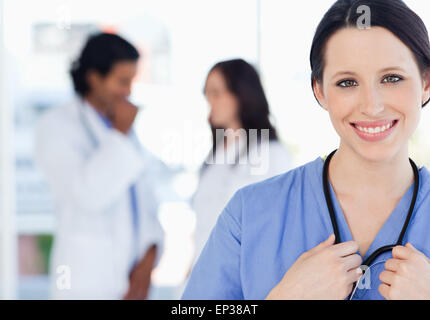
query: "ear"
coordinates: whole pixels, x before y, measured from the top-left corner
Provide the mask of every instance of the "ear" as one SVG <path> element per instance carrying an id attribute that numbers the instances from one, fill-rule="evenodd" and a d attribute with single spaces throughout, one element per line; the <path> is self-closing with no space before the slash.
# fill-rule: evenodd
<path id="1" fill-rule="evenodd" d="M 89 70 L 86 75 L 86 80 L 88 85 L 90 89 L 91 90 L 95 89 L 99 87 L 102 80 L 102 77 L 99 72 L 98 72 L 94 70 Z"/>
<path id="2" fill-rule="evenodd" d="M 322 83 L 318 82 L 316 78 L 314 78 L 313 81 L 313 88 L 314 94 L 316 98 L 323 109 L 324 108 L 327 112 L 327 105 L 326 100 L 324 94 L 323 87 Z"/>
<path id="3" fill-rule="evenodd" d="M 428 68 L 424 71 L 423 76 L 423 89 L 422 100 L 423 104 L 429 101 L 430 97 L 430 68 Z"/>

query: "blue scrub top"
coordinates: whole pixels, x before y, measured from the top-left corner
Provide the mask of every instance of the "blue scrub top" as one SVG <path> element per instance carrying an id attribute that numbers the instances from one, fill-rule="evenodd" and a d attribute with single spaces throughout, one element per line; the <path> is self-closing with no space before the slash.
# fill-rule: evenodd
<path id="1" fill-rule="evenodd" d="M 237 191 L 220 215 L 214 228 L 193 270 L 181 299 L 234 300 L 261 300 L 266 298 L 269 293 L 282 279 L 286 272 L 298 258 L 302 254 L 327 239 L 330 234 L 334 233 L 323 191 L 322 176 L 324 161 L 320 156 L 314 161 L 283 174 L 255 184 L 250 185 Z M 429 170 L 423 166 L 419 169 L 420 181 L 420 188 L 412 218 L 403 240 L 403 245 L 409 242 L 430 258 L 430 235 L 428 231 L 430 224 Z M 413 193 L 414 184 L 412 184 L 382 227 L 364 256 L 363 261 L 379 247 L 396 243 L 407 215 Z M 371 265 L 368 275 L 354 294 L 353 299 L 384 299 L 378 292 L 380 272 L 384 270 L 384 262 L 392 257 L 391 251 L 380 255 Z M 342 241 L 351 241 L 353 238 L 333 189 L 330 184 L 331 195 L 334 205 Z"/>

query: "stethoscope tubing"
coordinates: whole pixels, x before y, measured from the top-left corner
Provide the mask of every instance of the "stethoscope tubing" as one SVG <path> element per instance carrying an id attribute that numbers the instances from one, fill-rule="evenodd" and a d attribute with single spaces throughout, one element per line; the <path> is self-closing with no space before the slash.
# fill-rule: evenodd
<path id="1" fill-rule="evenodd" d="M 413 213 L 419 189 L 420 182 L 418 168 L 411 158 L 409 159 L 414 173 L 414 181 L 415 179 L 413 198 L 412 198 L 407 217 L 404 223 L 398 239 L 396 244 L 388 245 L 378 248 L 363 262 L 363 265 L 368 266 L 381 254 L 388 251 L 392 250 L 396 245 L 402 245 L 403 239 L 408 227 L 411 218 Z M 335 234 L 335 244 L 341 243 L 339 228 L 336 219 L 333 203 L 331 198 L 330 193 L 328 178 L 328 170 L 330 161 L 333 156 L 337 151 L 336 149 L 327 157 L 324 164 L 323 173 L 323 188 L 326 201 L 329 212 L 334 234 Z"/>

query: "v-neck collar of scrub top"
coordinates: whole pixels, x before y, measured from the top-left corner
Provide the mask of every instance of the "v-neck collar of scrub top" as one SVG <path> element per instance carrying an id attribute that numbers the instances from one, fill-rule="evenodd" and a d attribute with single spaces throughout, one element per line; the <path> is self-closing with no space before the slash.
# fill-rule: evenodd
<path id="1" fill-rule="evenodd" d="M 356 252 L 362 257 L 363 261 L 367 259 L 375 250 L 383 246 L 396 243 L 406 218 L 413 195 L 414 184 L 413 182 L 401 198 L 372 241 L 370 246 L 363 257 L 359 251 Z M 339 227 L 339 231 L 342 242 L 353 241 L 352 233 L 332 186 L 329 180 L 330 195 L 332 199 L 337 222 Z M 317 198 L 323 210 L 323 217 L 328 225 L 332 226 L 323 190 L 322 175 L 325 158 L 317 158 L 317 164 L 314 168 L 316 172 L 314 174 L 318 175 L 318 185 L 313 187 L 318 189 L 319 195 Z M 374 260 L 370 266 L 371 270 L 369 274 L 372 280 L 379 282 L 379 272 L 383 270 L 385 261 L 392 257 L 392 252 L 388 251 L 380 255 Z M 411 219 L 402 244 L 405 245 L 408 240 L 408 231 L 414 222 L 415 214 L 418 210 L 422 195 L 419 191 L 417 199 L 417 205 L 414 209 Z M 421 167 L 419 169 L 420 181 L 420 192 L 425 184 L 427 184 L 428 179 L 423 179 L 428 172 Z M 356 290 L 353 296 L 353 300 L 361 299 L 368 294 L 368 290 Z M 376 284 L 372 284 L 373 289 L 377 290 Z M 375 274 L 372 270 L 376 271 Z"/>
<path id="2" fill-rule="evenodd" d="M 397 241 L 408 212 L 411 200 L 413 195 L 414 184 L 413 182 L 404 194 L 399 201 L 376 235 L 364 256 L 360 252 L 356 252 L 363 258 L 363 261 L 377 249 L 385 245 L 395 244 Z M 329 182 L 330 193 L 333 203 L 340 234 L 342 242 L 353 241 L 352 233 L 347 221 L 330 181 Z M 322 174 L 324 161 L 321 157 L 317 167 L 318 174 L 321 176 L 321 184 L 320 188 L 322 194 L 323 193 L 322 184 Z M 415 207 L 411 220 L 411 222 L 417 209 Z M 328 213 L 327 205 L 324 200 L 324 205 Z M 325 199 L 324 195 L 318 197 L 323 200 Z M 420 174 L 422 168 L 419 168 Z M 378 258 L 372 265 L 378 261 Z"/>

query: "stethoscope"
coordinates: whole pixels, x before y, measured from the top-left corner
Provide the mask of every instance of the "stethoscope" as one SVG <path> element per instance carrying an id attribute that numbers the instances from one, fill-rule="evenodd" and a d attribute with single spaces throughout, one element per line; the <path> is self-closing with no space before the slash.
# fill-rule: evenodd
<path id="1" fill-rule="evenodd" d="M 403 226 L 396 244 L 388 245 L 381 247 L 377 249 L 364 261 L 362 265 L 368 266 L 380 255 L 391 250 L 395 247 L 402 244 L 404 236 L 409 224 L 415 205 L 419 189 L 419 175 L 418 168 L 414 162 L 410 158 L 409 160 L 413 169 L 415 182 L 414 189 L 413 197 L 410 205 L 408 214 Z M 328 171 L 330 161 L 333 156 L 337 151 L 336 149 L 327 157 L 324 164 L 323 173 L 323 187 L 326 201 L 330 215 L 331 221 L 333 228 L 335 236 L 335 245 L 341 242 L 338 225 L 337 223 L 333 205 L 329 190 Z"/>

